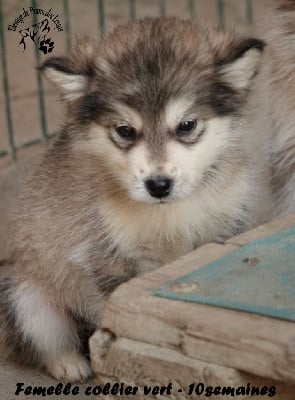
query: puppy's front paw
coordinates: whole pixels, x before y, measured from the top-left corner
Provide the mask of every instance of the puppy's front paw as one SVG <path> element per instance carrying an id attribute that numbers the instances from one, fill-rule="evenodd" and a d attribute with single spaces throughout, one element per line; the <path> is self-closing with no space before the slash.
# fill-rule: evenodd
<path id="1" fill-rule="evenodd" d="M 89 362 L 87 361 L 85 357 L 78 353 L 73 353 L 64 355 L 50 363 L 47 367 L 47 372 L 59 381 L 70 382 L 83 382 L 92 377 L 93 375 Z"/>

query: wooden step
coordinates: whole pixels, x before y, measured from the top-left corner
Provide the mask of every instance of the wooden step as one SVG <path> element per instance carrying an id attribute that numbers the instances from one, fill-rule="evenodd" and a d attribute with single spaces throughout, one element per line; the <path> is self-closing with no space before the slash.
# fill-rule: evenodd
<path id="1" fill-rule="evenodd" d="M 229 385 L 232 381 L 236 386 L 245 385 L 249 382 L 261 382 L 260 386 L 274 384 L 280 392 L 281 400 L 295 399 L 295 330 L 295 323 L 250 313 L 196 303 L 173 300 L 154 296 L 154 291 L 162 287 L 166 282 L 191 272 L 255 240 L 261 239 L 295 225 L 295 215 L 290 215 L 276 220 L 227 241 L 224 245 L 216 244 L 208 244 L 168 265 L 123 284 L 111 296 L 106 306 L 102 322 L 102 330 L 97 332 L 90 341 L 92 364 L 97 375 L 120 381 L 125 380 L 143 386 L 145 377 L 148 382 L 165 386 L 175 377 L 175 382 L 184 389 L 197 380 L 205 382 L 209 385 Z M 191 290 L 189 286 L 180 290 Z M 182 375 L 183 370 L 191 371 Z"/>

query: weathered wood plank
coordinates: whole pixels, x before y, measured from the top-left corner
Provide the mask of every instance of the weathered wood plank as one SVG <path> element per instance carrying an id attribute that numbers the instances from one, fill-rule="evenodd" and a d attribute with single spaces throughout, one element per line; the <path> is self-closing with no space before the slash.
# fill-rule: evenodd
<path id="1" fill-rule="evenodd" d="M 255 230 L 258 234 L 247 233 L 242 240 L 236 242 L 232 241 L 224 245 L 209 244 L 155 271 L 128 282 L 120 287 L 114 292 L 106 306 L 101 327 L 108 329 L 117 337 L 122 337 L 172 350 L 176 350 L 189 357 L 242 370 L 246 372 L 277 380 L 284 382 L 295 383 L 295 323 L 282 321 L 257 315 L 193 303 L 180 302 L 152 296 L 147 289 L 155 289 L 161 287 L 167 280 L 174 279 L 222 256 L 229 253 L 248 241 L 266 236 L 266 230 L 271 234 L 291 226 L 295 221 L 294 214 L 271 223 L 266 227 Z"/>
<path id="2" fill-rule="evenodd" d="M 138 295 L 134 300 L 133 304 L 129 300 L 127 308 L 121 303 L 110 304 L 107 308 L 107 321 L 105 318 L 102 326 L 111 330 L 116 336 L 123 337 L 168 348 L 178 348 L 191 357 L 240 369 L 258 375 L 288 382 L 295 382 L 295 323 L 281 321 L 249 314 L 197 304 L 179 302 L 160 298 L 149 297 L 145 300 Z M 122 296 L 130 295 L 130 289 Z"/>
<path id="3" fill-rule="evenodd" d="M 238 246 L 243 246 L 255 240 L 262 239 L 266 237 L 276 233 L 282 231 L 295 225 L 295 213 L 288 215 L 276 219 L 270 222 L 253 229 L 242 234 L 227 240 L 226 243 Z"/>
<path id="4" fill-rule="evenodd" d="M 191 386 L 195 382 L 195 387 L 199 384 L 200 390 L 204 384 L 204 393 L 196 397 L 206 400 L 210 391 L 217 387 L 230 387 L 236 390 L 240 387 L 259 387 L 259 391 L 265 386 L 268 393 L 274 393 L 277 400 L 294 400 L 295 387 L 240 372 L 234 369 L 199 361 L 186 356 L 177 351 L 138 342 L 122 338 L 104 343 L 106 333 L 98 331 L 92 338 L 90 344 L 92 356 L 92 367 L 98 377 L 98 381 L 102 385 L 108 382 L 124 382 L 124 386 L 139 386 L 135 399 L 157 399 L 160 395 L 152 395 L 144 396 L 144 387 L 163 387 L 163 399 L 190 399 L 197 396 L 194 392 L 189 395 Z M 251 393 L 242 397 L 246 399 L 252 398 Z M 228 396 L 217 395 L 221 399 L 229 398 Z M 131 396 L 119 396 L 125 400 Z M 170 388 L 168 393 L 164 388 Z"/>

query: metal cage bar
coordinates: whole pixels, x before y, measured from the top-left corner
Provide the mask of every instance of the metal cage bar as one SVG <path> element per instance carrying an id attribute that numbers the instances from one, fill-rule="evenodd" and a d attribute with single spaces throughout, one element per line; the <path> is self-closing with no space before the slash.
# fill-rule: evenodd
<path id="1" fill-rule="evenodd" d="M 105 7 L 104 0 L 97 0 L 98 14 L 98 21 L 99 31 L 102 37 L 104 35 L 105 25 Z"/>
<path id="2" fill-rule="evenodd" d="M 250 25 L 253 24 L 253 5 L 252 0 L 246 0 L 246 15 L 247 21 Z"/>
<path id="3" fill-rule="evenodd" d="M 71 29 L 70 20 L 69 1 L 67 0 L 63 0 L 64 19 L 65 23 L 66 40 L 66 44 L 68 51 L 71 47 Z"/>
<path id="4" fill-rule="evenodd" d="M 166 14 L 166 0 L 159 0 L 159 11 L 161 16 L 165 16 Z"/>
<path id="5" fill-rule="evenodd" d="M 188 0 L 188 5 L 189 13 L 191 17 L 195 17 L 195 0 Z"/>
<path id="6" fill-rule="evenodd" d="M 217 6 L 219 21 L 219 26 L 222 28 L 224 28 L 225 24 L 225 7 L 224 0 L 216 0 L 217 2 Z"/>
<path id="7" fill-rule="evenodd" d="M 12 156 L 13 160 L 16 160 L 17 156 L 17 151 L 15 143 L 13 126 L 11 109 L 9 89 L 9 85 L 7 68 L 6 51 L 4 28 L 2 13 L 2 0 L 0 0 L 0 33 L 1 53 L 1 57 L 3 85 L 4 94 L 5 102 L 5 107 L 7 123 L 10 149 Z M 0 156 L 6 155 L 10 152 L 6 151 L 1 151 Z"/>
<path id="8" fill-rule="evenodd" d="M 40 115 L 40 121 L 42 133 L 44 140 L 47 141 L 48 139 L 48 135 L 46 117 L 45 105 L 44 94 L 43 83 L 41 73 L 39 69 L 41 62 L 40 54 L 37 45 L 35 45 L 35 56 L 37 63 L 37 67 L 36 72 L 37 76 L 38 94 L 39 107 Z M 38 19 L 37 14 L 33 13 L 33 24 L 37 24 L 38 23 Z M 36 0 L 31 0 L 31 4 L 34 9 L 38 8 Z"/>
<path id="9" fill-rule="evenodd" d="M 129 7 L 130 13 L 130 17 L 133 21 L 136 17 L 136 0 L 129 0 Z"/>

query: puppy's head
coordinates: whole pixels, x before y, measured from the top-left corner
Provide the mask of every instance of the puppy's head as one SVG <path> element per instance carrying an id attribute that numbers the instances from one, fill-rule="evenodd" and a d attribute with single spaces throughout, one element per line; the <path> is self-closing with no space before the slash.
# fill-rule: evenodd
<path id="1" fill-rule="evenodd" d="M 262 41 L 255 39 L 246 39 L 215 31 L 211 32 L 197 28 L 192 22 L 171 18 L 146 19 L 119 27 L 98 45 L 87 42 L 79 42 L 71 56 L 47 59 L 42 68 L 46 76 L 59 87 L 68 106 L 69 123 L 74 132 L 69 132 L 76 150 L 96 156 L 108 177 L 108 185 L 125 191 L 130 199 L 150 203 L 162 203 L 184 198 L 197 190 L 205 176 L 214 168 L 218 158 L 222 158 L 224 149 L 237 140 L 232 129 L 233 120 L 239 115 L 246 100 L 251 80 L 257 70 L 261 53 L 264 46 Z"/>

